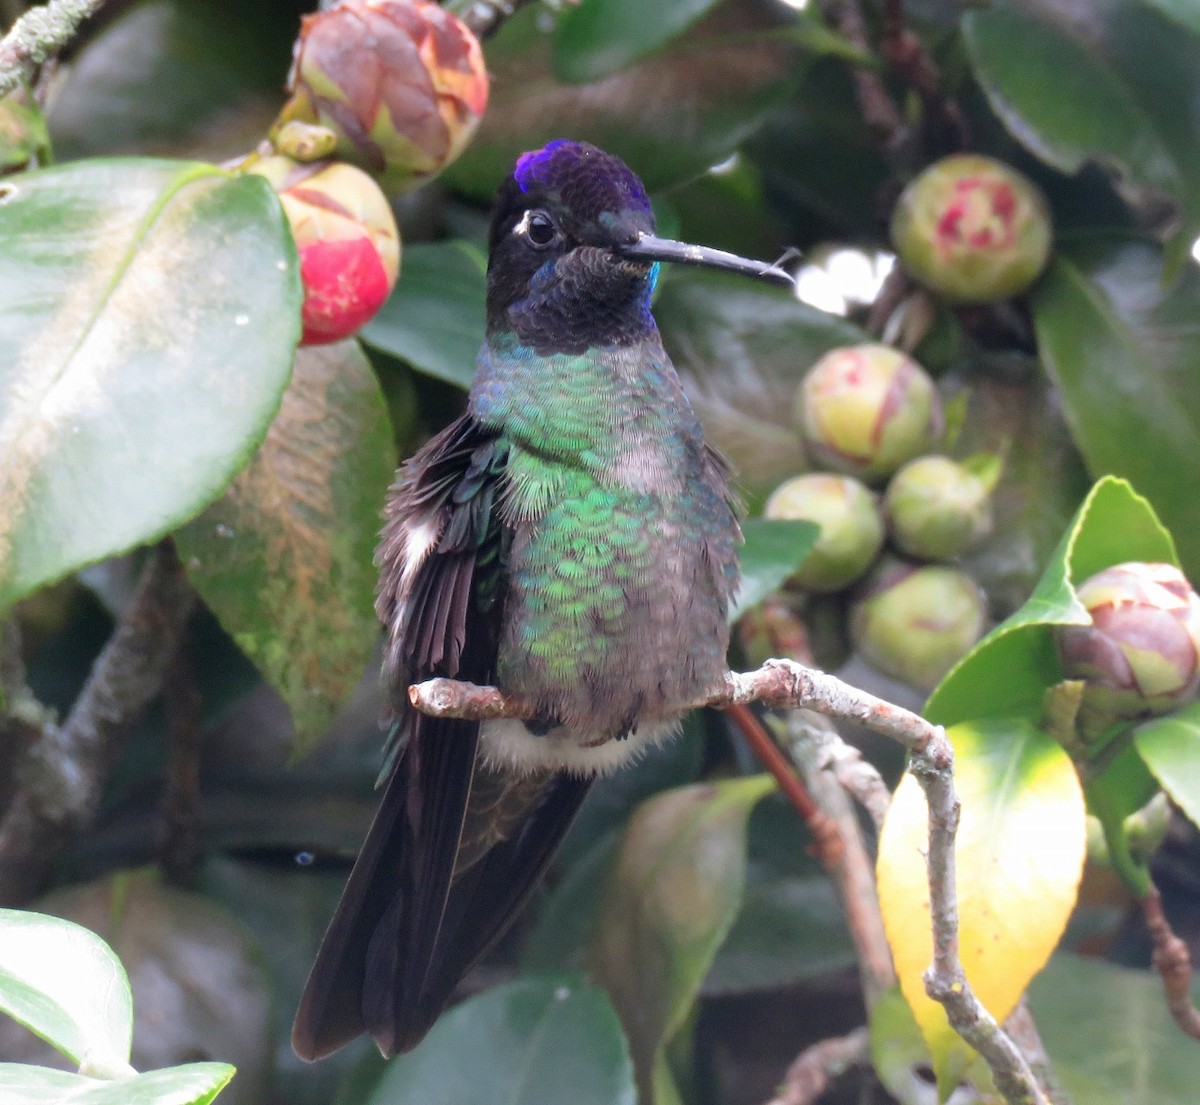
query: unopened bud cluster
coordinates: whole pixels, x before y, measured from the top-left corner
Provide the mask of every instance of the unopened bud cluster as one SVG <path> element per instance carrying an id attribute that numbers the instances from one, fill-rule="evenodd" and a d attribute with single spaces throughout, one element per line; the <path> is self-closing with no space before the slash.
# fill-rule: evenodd
<path id="1" fill-rule="evenodd" d="M 343 0 L 339 4 L 303 18 L 287 88 L 289 98 L 272 127 L 265 148 L 245 161 L 242 168 L 267 178 L 278 193 L 297 246 L 304 292 L 302 344 L 320 344 L 348 338 L 370 320 L 390 295 L 400 271 L 401 240 L 388 198 L 429 181 L 459 156 L 473 136 L 486 109 L 489 85 L 480 45 L 472 31 L 448 10 L 429 0 Z"/>
<path id="2" fill-rule="evenodd" d="M 939 562 L 954 561 L 980 541 L 992 528 L 991 497 L 1000 473 L 1000 458 L 983 454 L 960 462 L 935 453 L 945 429 L 942 403 L 933 380 L 911 357 L 882 344 L 864 344 L 830 350 L 811 367 L 797 390 L 793 415 L 814 471 L 785 480 L 770 496 L 764 509 L 768 518 L 808 520 L 821 527 L 816 543 L 787 584 L 792 591 L 825 594 L 853 589 L 850 634 L 859 654 L 886 673 L 924 689 L 931 688 L 981 636 L 986 624 L 986 602 L 977 584 L 958 567 Z"/>

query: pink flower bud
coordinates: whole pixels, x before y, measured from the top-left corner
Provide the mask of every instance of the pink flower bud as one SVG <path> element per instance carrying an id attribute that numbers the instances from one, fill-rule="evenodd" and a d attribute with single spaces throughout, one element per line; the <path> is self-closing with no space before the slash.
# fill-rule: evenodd
<path id="1" fill-rule="evenodd" d="M 432 178 L 460 155 L 472 137 L 487 106 L 489 84 L 481 48 L 473 32 L 448 10 L 427 0 L 346 0 L 332 8 L 304 17 L 289 80 L 290 99 L 277 121 L 277 129 L 293 119 L 324 126 L 338 134 L 337 155 L 376 175 L 390 195 Z"/>
<path id="2" fill-rule="evenodd" d="M 1114 566 L 1093 575 L 1075 590 L 1091 617 L 1092 626 L 1063 626 L 1056 633 L 1065 676 L 1086 681 L 1085 702 L 1092 710 L 1104 711 L 1115 720 L 1171 712 L 1192 698 L 1200 684 L 1200 599 L 1177 567 L 1168 564 L 1133 562 Z"/>

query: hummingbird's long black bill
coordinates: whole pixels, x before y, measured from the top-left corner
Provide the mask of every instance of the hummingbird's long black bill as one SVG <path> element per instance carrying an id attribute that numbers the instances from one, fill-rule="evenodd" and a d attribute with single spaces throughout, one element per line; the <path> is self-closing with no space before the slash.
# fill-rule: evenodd
<path id="1" fill-rule="evenodd" d="M 794 287 L 794 277 L 774 264 L 748 259 L 725 251 L 681 242 L 643 233 L 635 242 L 617 247 L 620 255 L 631 260 L 648 261 L 663 261 L 708 267 L 763 279 L 790 287 Z"/>

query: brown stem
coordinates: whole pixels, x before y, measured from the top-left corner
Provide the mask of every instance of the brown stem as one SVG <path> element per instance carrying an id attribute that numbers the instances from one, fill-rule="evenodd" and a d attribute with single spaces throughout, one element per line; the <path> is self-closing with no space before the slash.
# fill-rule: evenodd
<path id="1" fill-rule="evenodd" d="M 193 884 L 200 856 L 198 829 L 200 802 L 200 755 L 203 742 L 202 699 L 196 680 L 194 668 L 186 649 L 178 649 L 163 685 L 163 702 L 171 750 L 162 804 L 163 834 L 160 861 L 165 880 L 174 885 L 188 887 Z"/>
<path id="2" fill-rule="evenodd" d="M 1162 979 L 1168 1009 L 1179 1027 L 1189 1036 L 1200 1040 L 1200 1014 L 1191 999 L 1192 966 L 1188 946 L 1172 929 L 1163 911 L 1161 897 L 1156 887 L 1151 886 L 1150 891 L 1140 899 L 1145 922 L 1153 944 L 1152 963 Z"/>
<path id="3" fill-rule="evenodd" d="M 0 822 L 0 902 L 17 903 L 26 900 L 41 884 L 47 866 L 95 813 L 107 772 L 133 722 L 159 690 L 167 666 L 176 648 L 195 599 L 173 546 L 168 539 L 152 549 L 128 609 L 98 659 L 64 726 L 45 725 L 18 764 L 18 790 Z"/>
<path id="4" fill-rule="evenodd" d="M 808 790 L 816 801 L 825 823 L 836 835 L 838 847 L 822 853 L 821 858 L 836 885 L 856 951 L 866 1008 L 870 1011 L 883 993 L 895 985 L 896 977 L 878 899 L 873 862 L 867 850 L 855 809 L 831 767 L 830 751 L 834 745 L 842 743 L 829 719 L 812 711 L 797 710 L 789 713 L 783 730 L 789 754 L 800 770 Z"/>
<path id="5" fill-rule="evenodd" d="M 812 1045 L 799 1055 L 788 1070 L 783 1083 L 766 1105 L 811 1105 L 821 1097 L 837 1078 L 852 1068 L 867 1065 L 870 1060 L 870 1040 L 866 1027 L 856 1029 L 845 1036 L 826 1039 Z"/>
<path id="6" fill-rule="evenodd" d="M 911 134 L 878 72 L 859 66 L 851 69 L 863 119 L 888 149 L 902 149 L 910 143 Z M 841 34 L 867 56 L 873 53 L 863 12 L 858 0 L 841 0 L 833 6 L 833 20 Z"/>
<path id="7" fill-rule="evenodd" d="M 829 829 L 819 807 L 761 722 L 746 705 L 735 705 L 727 708 L 725 712 L 745 738 L 756 756 L 772 775 L 783 793 L 800 815 L 813 834 L 817 849 L 823 853 L 826 847 L 833 847 L 837 843 L 829 835 Z"/>

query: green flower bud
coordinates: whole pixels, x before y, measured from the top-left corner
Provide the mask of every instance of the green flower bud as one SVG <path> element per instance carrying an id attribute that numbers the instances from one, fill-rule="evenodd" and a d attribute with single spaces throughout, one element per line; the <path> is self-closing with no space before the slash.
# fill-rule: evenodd
<path id="1" fill-rule="evenodd" d="M 906 554 L 926 560 L 945 560 L 960 556 L 990 531 L 992 523 L 991 497 L 994 481 L 978 475 L 966 466 L 943 456 L 925 456 L 909 462 L 895 474 L 888 487 L 884 505 L 894 543 Z"/>
<path id="2" fill-rule="evenodd" d="M 1007 298 L 1025 290 L 1046 266 L 1052 242 L 1052 228 L 1048 206 L 1039 189 L 1029 179 L 1004 163 L 976 154 L 958 154 L 940 160 L 918 175 L 906 188 L 894 210 L 891 225 L 891 240 L 905 268 L 919 281 L 953 299 L 968 302 L 983 302 Z"/>
<path id="3" fill-rule="evenodd" d="M 302 345 L 323 344 L 346 338 L 366 324 L 386 301 L 399 275 L 401 239 L 389 204 L 376 182 L 361 170 L 341 162 L 301 164 L 279 155 L 255 162 L 249 171 L 267 178 L 278 193 L 298 250 L 304 292 Z"/>
<path id="4" fill-rule="evenodd" d="M 839 591 L 860 578 L 877 556 L 884 540 L 884 527 L 875 496 L 860 482 L 852 477 L 821 473 L 813 473 L 792 478 L 780 485 L 767 500 L 764 511 L 766 518 L 813 521 L 820 526 L 821 531 L 815 544 L 791 579 L 792 584 L 817 592 Z"/>
<path id="5" fill-rule="evenodd" d="M 924 690 L 931 690 L 961 657 L 980 639 L 986 624 L 985 599 L 976 583 L 959 569 L 930 565 L 919 567 L 895 560 L 883 563 L 870 578 L 864 594 L 855 605 L 851 617 L 851 636 L 861 656 L 881 671 Z"/>
<path id="6" fill-rule="evenodd" d="M 1057 628 L 1057 643 L 1065 677 L 1085 680 L 1084 704 L 1094 716 L 1102 715 L 1114 721 L 1171 712 L 1193 698 L 1200 683 L 1200 599 L 1178 568 L 1167 564 L 1133 562 L 1116 565 L 1091 576 L 1075 590 L 1092 619 L 1091 626 L 1065 626 Z"/>
<path id="7" fill-rule="evenodd" d="M 0 176 L 45 166 L 50 162 L 50 140 L 46 123 L 30 91 L 24 87 L 20 87 L 0 99 Z"/>
<path id="8" fill-rule="evenodd" d="M 810 455 L 819 466 L 853 475 L 869 483 L 885 479 L 905 462 L 931 449 L 940 437 L 944 423 L 941 401 L 931 379 L 915 361 L 893 348 L 875 343 L 830 350 L 810 369 L 797 392 L 794 415 Z"/>
<path id="9" fill-rule="evenodd" d="M 338 134 L 337 155 L 375 174 L 390 195 L 430 179 L 456 159 L 472 138 L 486 108 L 489 84 L 481 48 L 473 32 L 448 10 L 427 0 L 344 0 L 340 4 L 304 18 L 289 80 L 290 99 L 277 121 L 272 138 L 290 121 L 318 124 Z"/>

